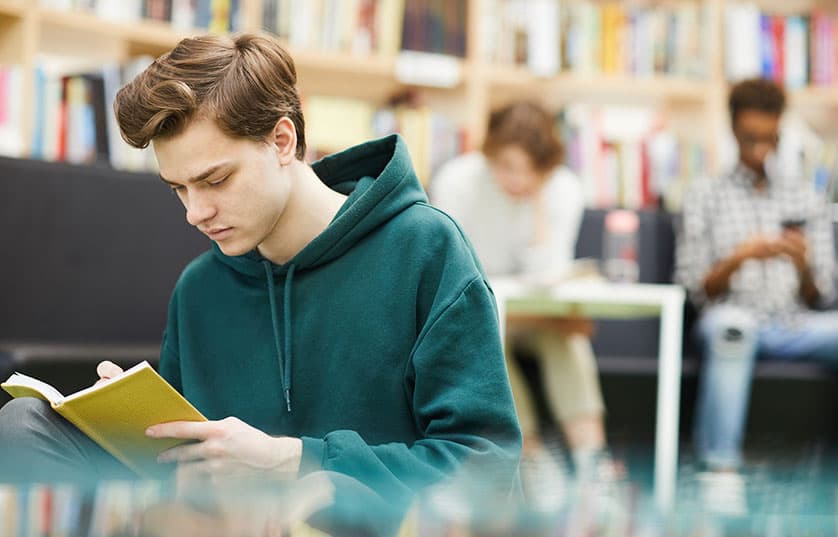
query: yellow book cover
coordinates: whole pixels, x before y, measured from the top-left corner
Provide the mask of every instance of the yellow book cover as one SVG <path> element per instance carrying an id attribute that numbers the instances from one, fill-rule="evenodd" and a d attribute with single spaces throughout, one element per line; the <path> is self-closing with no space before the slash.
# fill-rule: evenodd
<path id="1" fill-rule="evenodd" d="M 65 397 L 51 385 L 34 378 L 16 372 L 0 386 L 14 397 L 35 397 L 48 401 L 55 411 L 73 424 L 121 462 L 141 476 L 150 476 L 156 465 L 156 458 L 159 453 L 185 441 L 176 439 L 153 439 L 145 436 L 145 430 L 152 425 L 175 421 L 206 421 L 205 417 L 158 374 L 145 360 L 117 376 Z"/>

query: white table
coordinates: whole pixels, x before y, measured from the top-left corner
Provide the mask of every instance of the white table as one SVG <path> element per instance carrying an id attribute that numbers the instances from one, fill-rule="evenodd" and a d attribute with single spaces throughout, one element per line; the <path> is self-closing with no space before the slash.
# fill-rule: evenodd
<path id="1" fill-rule="evenodd" d="M 491 279 L 491 284 L 497 300 L 502 337 L 504 337 L 507 313 L 550 316 L 577 315 L 595 318 L 624 319 L 653 316 L 660 316 L 657 407 L 654 470 L 654 491 L 656 504 L 662 512 L 669 512 L 673 505 L 677 477 L 680 392 L 682 357 L 683 306 L 685 299 L 685 289 L 676 285 L 640 284 L 622 284 L 593 280 L 576 280 L 548 287 L 528 285 L 514 279 Z"/>

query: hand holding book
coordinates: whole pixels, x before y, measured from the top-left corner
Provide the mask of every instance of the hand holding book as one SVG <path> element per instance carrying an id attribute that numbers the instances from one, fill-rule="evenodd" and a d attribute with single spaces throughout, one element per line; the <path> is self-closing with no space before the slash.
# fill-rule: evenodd
<path id="1" fill-rule="evenodd" d="M 218 421 L 209 421 L 161 377 L 145 362 L 124 371 L 113 362 L 105 361 L 96 366 L 100 380 L 93 386 L 66 397 L 43 381 L 15 373 L 1 386 L 14 397 L 37 397 L 48 401 L 54 410 L 77 427 L 136 473 L 147 476 L 157 475 L 159 463 L 179 463 L 178 480 L 202 481 L 206 478 L 217 481 L 255 477 L 278 479 L 292 479 L 297 476 L 301 462 L 302 442 L 299 438 L 273 437 L 233 417 Z"/>
<path id="2" fill-rule="evenodd" d="M 163 438 L 192 442 L 174 447 L 160 454 L 158 462 L 178 462 L 178 481 L 202 481 L 208 478 L 212 481 L 258 479 L 296 479 L 300 467 L 302 452 L 302 442 L 299 438 L 283 437 L 272 437 L 234 417 L 229 417 L 219 421 L 194 422 L 182 421 L 158 424 L 147 428 L 146 435 L 151 438 Z"/>
<path id="3" fill-rule="evenodd" d="M 16 373 L 0 386 L 14 397 L 36 397 L 47 401 L 55 411 L 74 425 L 128 467 L 140 475 L 151 477 L 159 475 L 161 468 L 156 460 L 159 453 L 185 441 L 173 438 L 149 438 L 144 433 L 150 425 L 179 421 L 206 421 L 205 417 L 171 386 L 145 361 L 110 378 L 104 378 L 120 368 L 107 362 L 100 365 L 100 381 L 93 386 L 70 395 L 65 396 L 53 387 L 37 379 Z"/>

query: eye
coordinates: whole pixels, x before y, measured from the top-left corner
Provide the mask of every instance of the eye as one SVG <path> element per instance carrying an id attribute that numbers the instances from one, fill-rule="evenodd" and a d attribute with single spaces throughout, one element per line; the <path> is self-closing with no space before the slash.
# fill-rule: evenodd
<path id="1" fill-rule="evenodd" d="M 174 194 L 178 194 L 183 191 L 184 191 L 185 187 L 182 185 L 173 185 L 172 187 L 171 185 L 171 190 Z"/>
<path id="2" fill-rule="evenodd" d="M 218 186 L 224 183 L 230 176 L 228 175 L 219 180 L 210 182 L 208 180 L 207 184 L 211 186 Z"/>

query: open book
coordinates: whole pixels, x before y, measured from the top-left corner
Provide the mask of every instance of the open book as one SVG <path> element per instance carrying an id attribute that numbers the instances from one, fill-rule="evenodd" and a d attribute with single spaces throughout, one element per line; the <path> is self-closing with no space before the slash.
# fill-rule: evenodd
<path id="1" fill-rule="evenodd" d="M 117 376 L 67 396 L 63 395 L 51 385 L 31 377 L 16 373 L 0 386 L 14 397 L 36 397 L 48 401 L 56 412 L 73 424 L 121 462 L 141 476 L 153 476 L 157 454 L 184 441 L 177 439 L 154 439 L 145 437 L 145 430 L 151 425 L 175 421 L 206 421 L 205 417 L 197 410 L 157 373 L 145 360 Z"/>

